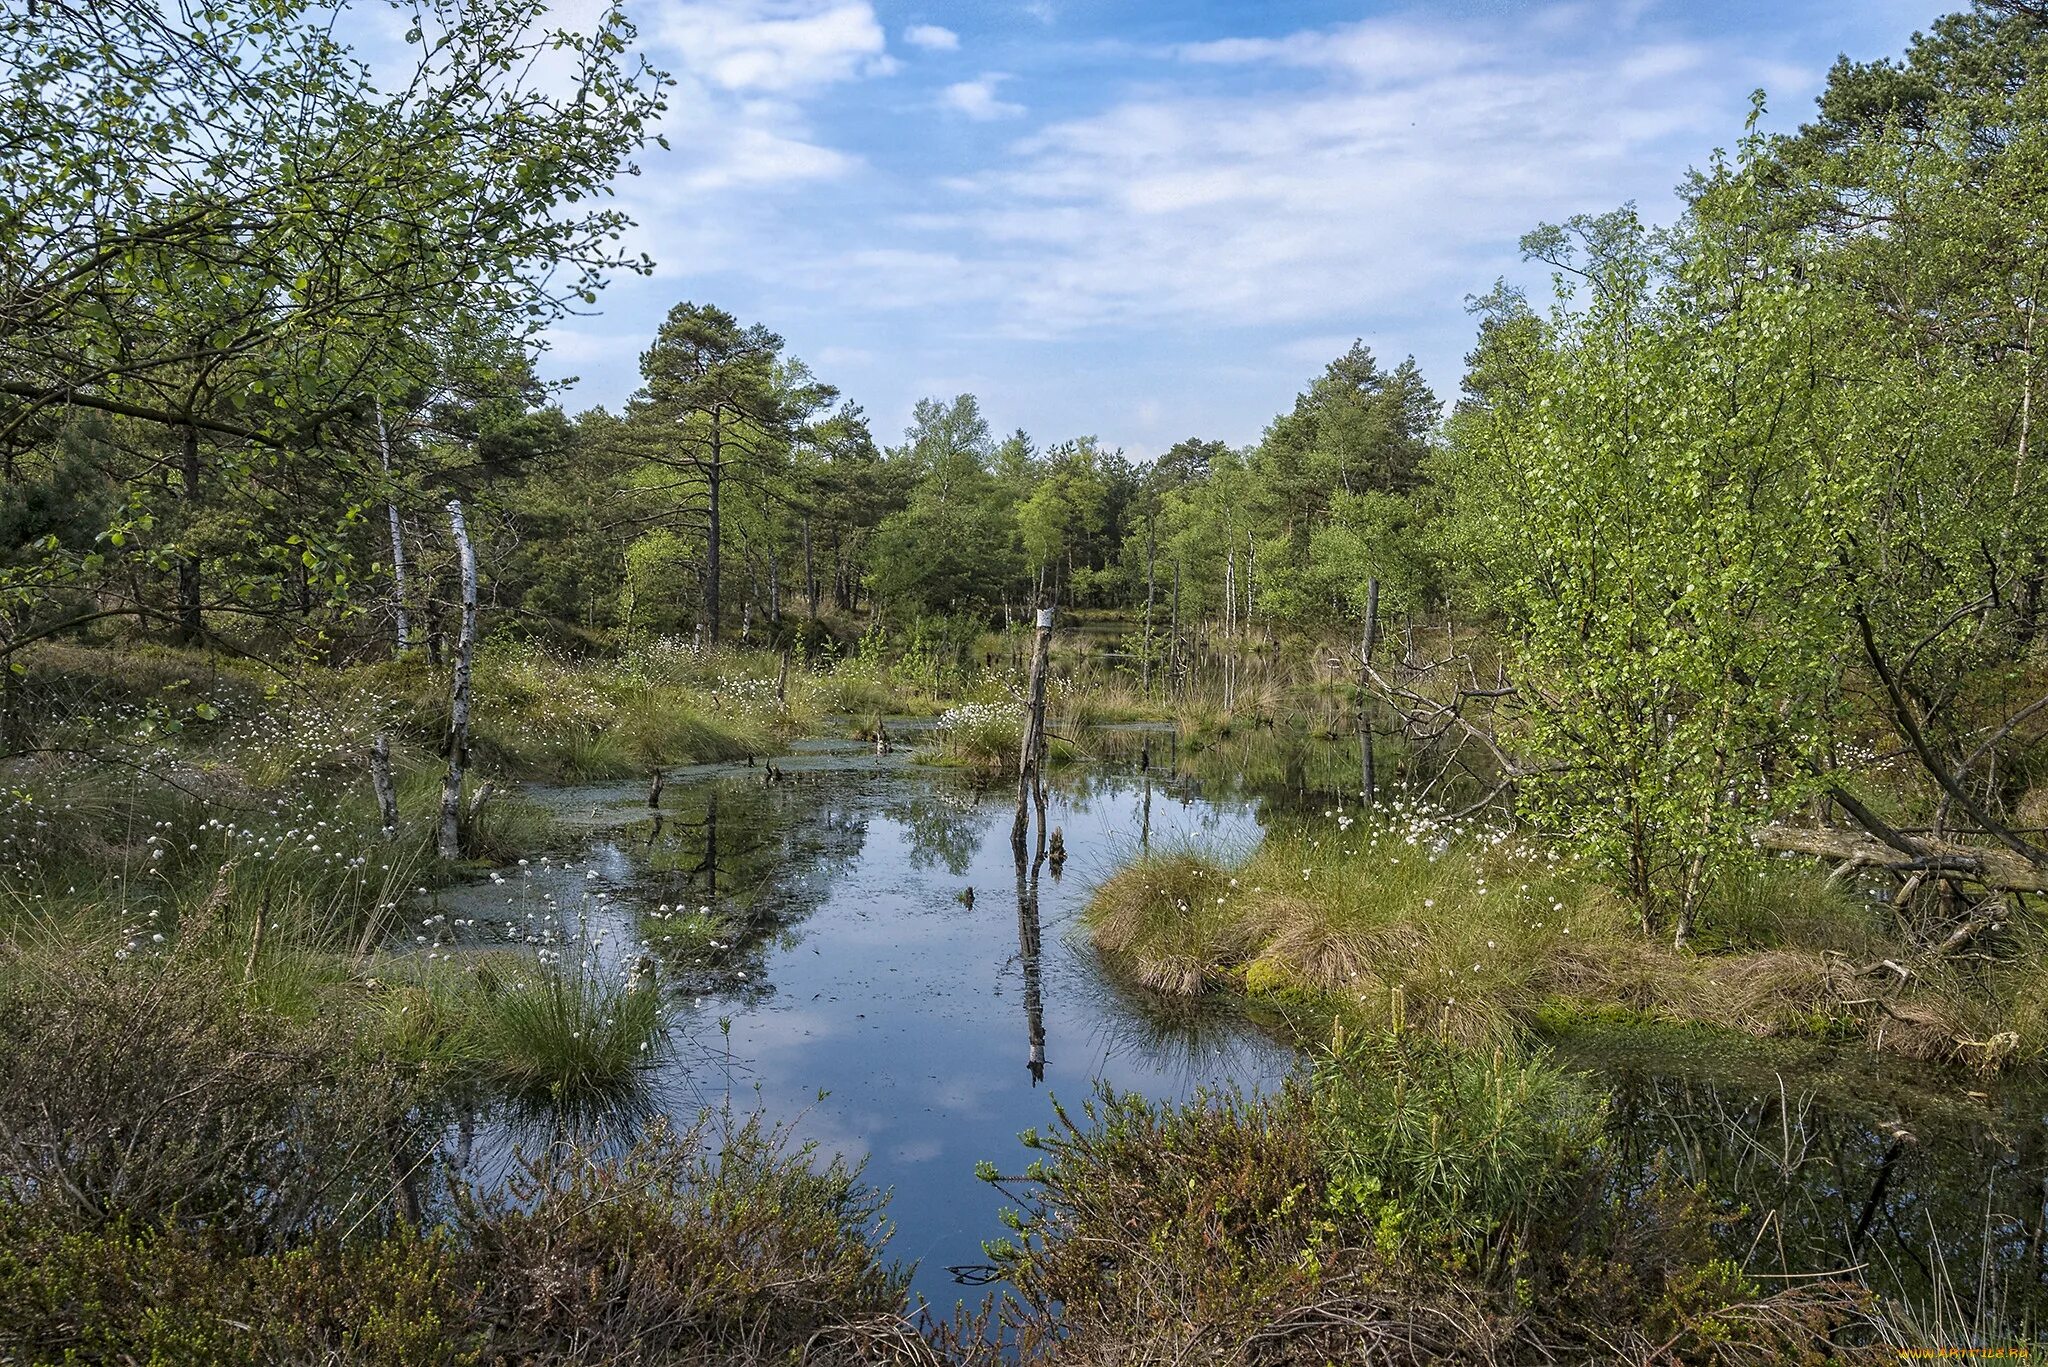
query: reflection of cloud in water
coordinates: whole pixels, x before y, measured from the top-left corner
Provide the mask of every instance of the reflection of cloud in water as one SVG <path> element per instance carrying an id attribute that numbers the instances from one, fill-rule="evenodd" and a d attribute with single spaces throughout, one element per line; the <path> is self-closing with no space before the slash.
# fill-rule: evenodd
<path id="1" fill-rule="evenodd" d="M 1276 1038 L 1280 1023 L 1272 1020 L 1265 1029 L 1234 1001 L 1217 997 L 1183 999 L 1166 997 L 1106 973 L 1077 977 L 1068 985 L 1072 991 L 1093 996 L 1091 1042 L 1105 1063 L 1127 1060 L 1141 1064 L 1145 1070 L 1170 1074 L 1181 1091 L 1231 1077 L 1271 1083 L 1293 1065 L 1295 1053 Z"/>
<path id="2" fill-rule="evenodd" d="M 1147 825 L 1144 782 L 1135 776 L 1091 774 L 1079 788 L 1063 773 L 1050 794 L 1050 815 L 1075 855 L 1064 879 L 1039 882 L 1040 1011 L 1034 1021 L 1024 990 L 1016 877 L 1008 842 L 1012 795 L 998 790 L 978 795 L 954 773 L 824 754 L 775 761 L 784 773 L 815 764 L 802 780 L 766 785 L 741 765 L 672 775 L 658 832 L 644 810 L 615 812 L 570 869 L 551 868 L 549 917 L 568 917 L 565 903 L 602 890 L 610 899 L 592 914 L 621 954 L 662 924 L 649 919 L 661 904 L 716 907 L 737 939 L 718 962 L 682 976 L 687 963 L 663 963 L 678 997 L 672 1033 L 678 1060 L 655 1080 L 657 1105 L 682 1119 L 725 1105 L 786 1120 L 823 1154 L 868 1159 L 867 1181 L 898 1190 L 891 1213 L 905 1233 L 897 1254 L 928 1259 L 917 1286 L 946 1301 L 945 1262 L 979 1261 L 981 1240 L 1001 1234 L 994 1217 L 1001 1200 L 973 1178 L 974 1161 L 1024 1162 L 1015 1133 L 1051 1121 L 1048 1091 L 1079 1102 L 1097 1077 L 1162 1098 L 1234 1076 L 1258 1084 L 1284 1068 L 1244 1022 L 1194 1022 L 1187 1042 L 1104 983 L 1094 951 L 1067 934 L 1100 872 L 1137 847 Z M 1148 827 L 1155 842 L 1208 831 L 1227 841 L 1250 840 L 1259 828 L 1249 804 L 1169 801 L 1165 784 L 1153 783 Z M 1043 1079 L 1028 1068 L 1043 1032 Z M 581 797 L 563 793 L 552 805 L 574 811 Z"/>

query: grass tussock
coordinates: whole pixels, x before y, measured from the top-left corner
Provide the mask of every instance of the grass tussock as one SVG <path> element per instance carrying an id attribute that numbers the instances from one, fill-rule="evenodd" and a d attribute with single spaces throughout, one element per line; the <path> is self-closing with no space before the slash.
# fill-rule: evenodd
<path id="1" fill-rule="evenodd" d="M 655 984 L 573 964 L 543 963 L 475 976 L 469 997 L 475 1051 L 484 1080 L 499 1094 L 538 1113 L 571 1116 L 620 1107 L 662 1057 L 666 1016 Z"/>
<path id="2" fill-rule="evenodd" d="M 1096 946 L 1121 963 L 1141 985 L 1169 995 L 1194 996 L 1227 981 L 1256 942 L 1259 929 L 1231 900 L 1239 881 L 1231 871 L 1188 851 L 1160 853 L 1120 870 L 1098 889 L 1088 908 L 1086 923 Z"/>
<path id="3" fill-rule="evenodd" d="M 1097 947 L 1154 991 L 1185 995 L 1220 989 L 1297 995 L 1385 1028 L 1394 1009 L 1465 1045 L 1489 1049 L 1578 1012 L 1625 1011 L 1658 1020 L 1701 1024 L 1760 1037 L 1860 1037 L 1886 1052 L 1993 1068 L 2048 1052 L 2048 1009 L 2040 1005 L 2048 962 L 2039 934 L 2023 923 L 2002 928 L 2001 953 L 1990 961 L 1951 961 L 1901 942 L 1889 912 L 1849 888 L 1784 861 L 1765 861 L 1729 872 L 1707 898 L 1699 952 L 1678 952 L 1642 934 L 1631 910 L 1587 871 L 1533 838 L 1437 821 L 1425 813 L 1394 807 L 1367 817 L 1345 812 L 1274 831 L 1251 856 L 1230 863 L 1187 851 L 1154 856 L 1124 868 L 1096 892 L 1085 920 Z M 1888 960 L 1907 969 L 1872 978 L 1867 967 Z"/>

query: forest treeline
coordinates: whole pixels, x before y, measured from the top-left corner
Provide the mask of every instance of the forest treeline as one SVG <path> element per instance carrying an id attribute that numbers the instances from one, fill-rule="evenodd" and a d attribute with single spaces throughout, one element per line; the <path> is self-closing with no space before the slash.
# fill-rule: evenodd
<path id="1" fill-rule="evenodd" d="M 1768 820 L 1832 803 L 1903 860 L 1935 858 L 1912 831 L 1972 832 L 2031 869 L 2048 863 L 2047 815 L 2024 809 L 2038 783 L 2048 512 L 2041 485 L 2038 306 L 2048 261 L 2048 11 L 2030 0 L 1988 0 L 1937 21 L 1900 58 L 1837 64 L 1812 120 L 1790 136 L 1748 131 L 1685 180 L 1678 220 L 1660 229 L 1627 208 L 1533 230 L 1523 251 L 1555 272 L 1548 300 L 1501 285 L 1470 301 L 1478 337 L 1448 411 L 1409 361 L 1390 366 L 1359 344 L 1331 362 L 1249 447 L 1193 437 L 1146 461 L 1081 435 L 994 433 L 971 394 L 922 400 L 901 437 L 883 432 L 768 328 L 700 300 L 677 304 L 640 356 L 641 388 L 619 412 L 565 413 L 532 365 L 539 333 L 634 260 L 606 189 L 651 135 L 668 80 L 634 54 L 632 25 L 615 11 L 591 34 L 554 36 L 531 0 L 493 0 L 419 21 L 412 80 L 377 84 L 306 7 L 222 4 L 175 23 L 146 3 L 10 11 L 3 30 L 6 209 L 0 216 L 0 624 L 10 745 L 31 743 L 17 700 L 37 642 L 113 630 L 275 659 L 350 662 L 414 643 L 437 659 L 457 588 L 448 506 L 464 506 L 481 554 L 485 628 L 603 646 L 650 635 L 819 650 L 869 631 L 961 656 L 1037 597 L 1118 615 L 1124 664 L 1147 690 L 1171 691 L 1198 645 L 1333 659 L 1413 738 L 1462 740 L 1520 809 L 1603 860 L 1653 923 L 1685 939 L 1707 878 Z M 534 81 L 529 59 L 557 41 L 577 93 Z M 1372 614 L 1384 653 L 1357 655 Z"/>

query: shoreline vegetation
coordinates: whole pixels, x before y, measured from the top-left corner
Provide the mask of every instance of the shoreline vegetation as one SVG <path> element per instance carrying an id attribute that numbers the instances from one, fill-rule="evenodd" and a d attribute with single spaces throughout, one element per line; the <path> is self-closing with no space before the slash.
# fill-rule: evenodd
<path id="1" fill-rule="evenodd" d="M 1674 1361 L 1822 1361 L 1941 1338 L 1922 1309 L 1878 1303 L 1857 1279 L 1758 1280 L 1727 1256 L 1727 1211 L 1697 1178 L 1625 1182 L 1600 1134 L 1601 1084 L 1543 1042 L 1636 1027 L 1795 1041 L 1821 1050 L 1888 1051 L 1975 1075 L 2035 1069 L 2041 1046 L 2037 963 L 2005 962 L 1974 983 L 1900 982 L 1882 1010 L 1858 1009 L 1852 964 L 1897 953 L 1885 905 L 1803 860 L 1770 859 L 1708 900 L 1715 937 L 1681 951 L 1648 938 L 1598 872 L 1541 839 L 1405 801 L 1277 812 L 1259 846 L 1224 860 L 1197 849 L 1157 849 L 1121 864 L 1093 893 L 1084 933 L 1146 993 L 1166 1001 L 1220 993 L 1279 1006 L 1311 1064 L 1277 1093 L 1166 1106 L 1106 1093 L 1058 1114 L 1027 1174 L 985 1173 L 1015 1206 L 1015 1241 L 991 1248 L 1013 1299 L 959 1319 L 919 1318 L 886 1254 L 884 1198 L 755 1117 L 710 1114 L 674 1130 L 638 1109 L 637 1085 L 666 1048 L 654 975 L 596 968 L 602 946 L 537 935 L 525 949 L 441 957 L 432 916 L 410 937 L 385 918 L 446 873 L 429 837 L 437 774 L 424 698 L 399 701 L 401 832 L 382 839 L 363 761 L 378 689 L 406 698 L 387 666 L 329 681 L 324 725 L 301 699 L 284 711 L 236 667 L 198 676 L 192 655 L 66 650 L 49 661 L 99 712 L 64 704 L 74 726 L 144 741 L 133 769 L 61 768 L 69 744 L 34 762 L 39 796 L 8 811 L 12 930 L 0 968 L 0 1116 L 7 1124 L 0 1345 L 226 1361 L 486 1362 L 563 1352 L 663 1351 L 680 1361 L 978 1362 L 995 1315 L 1008 1342 L 1062 1363 L 1141 1361 L 1279 1334 L 1292 1361 L 1406 1345 L 1416 1360 L 1595 1360 L 1661 1351 Z M 781 675 L 778 657 L 657 647 L 616 661 L 488 651 L 478 660 L 477 783 L 640 777 L 651 764 L 767 757 L 832 718 L 904 711 L 887 673 L 860 664 Z M 1224 777 L 1268 772 L 1337 804 L 1348 753 L 1316 731 L 1283 737 L 1252 713 L 1197 706 L 1136 731 L 1143 759 L 1096 747 L 1134 769 L 1165 748 Z M 424 1175 L 453 1127 L 480 1112 L 592 1139 L 546 1143 L 516 1189 Z M 509 792 L 474 809 L 468 863 L 517 881 L 555 819 Z M 990 773 L 1015 760 L 1015 704 L 972 700 L 1006 686 L 991 675 L 950 701 L 930 734 L 972 756 L 945 718 L 988 729 Z M 649 938 L 661 955 L 715 955 L 741 928 L 682 910 Z M 323 1140 L 268 1148 L 311 1121 Z M 526 733 L 543 715 L 558 739 L 537 748 Z M 67 1149 L 60 1134 L 106 1135 L 106 1143 Z M 384 936 L 417 939 L 414 953 L 383 952 Z"/>
<path id="2" fill-rule="evenodd" d="M 766 326 L 699 299 L 676 301 L 647 339 L 631 397 L 573 415 L 540 366 L 547 335 L 647 261 L 615 187 L 658 139 L 669 94 L 624 4 L 563 16 L 536 2 L 433 7 L 372 63 L 353 0 L 30 1 L 0 22 L 0 762 L 0 1360 L 42 1364 L 322 1363 L 1324 1367 L 1333 1362 L 1734 1366 L 2034 1354 L 2048 1321 L 2048 924 L 2048 366 L 2048 4 L 1971 0 L 1883 60 L 1837 62 L 1806 124 L 1772 134 L 1762 91 L 1657 225 L 1630 206 L 1532 228 L 1519 247 L 1551 292 L 1469 281 L 1473 341 L 1455 396 L 1354 340 L 1243 446 L 1196 435 L 1138 459 L 1092 435 L 999 434 L 972 393 L 917 400 L 898 444 Z M 791 1116 L 667 1113 L 657 1074 L 712 1076 L 732 1058 L 679 1057 L 676 1002 L 737 998 L 795 926 L 716 891 L 649 906 L 617 903 L 541 786 L 615 783 L 659 831 L 664 784 L 692 765 L 744 772 L 826 732 L 908 751 L 967 805 L 1016 778 L 1017 954 L 1034 1085 L 1046 1064 L 1027 790 L 1055 763 L 1083 801 L 1092 763 L 1142 774 L 1142 834 L 1095 890 L 1081 929 L 1149 1027 L 1221 1003 L 1290 1029 L 1300 1066 L 1264 1094 L 1059 1097 L 1023 1171 L 976 1169 L 1009 1206 L 1010 1238 L 987 1249 L 1004 1294 L 953 1314 L 915 1305 L 888 1241 L 888 1195 L 796 1139 Z M 1256 801 L 1256 848 L 1154 845 L 1154 786 Z M 1704 1069 L 1601 1066 L 1601 1040 L 1769 1071 L 1774 1095 L 1731 1106 Z M 1895 1071 L 1956 1123 L 1924 1144 L 1885 1086 Z M 1842 1062 L 1864 1094 L 1805 1126 L 1820 1074 Z M 461 884 L 492 898 L 487 938 L 435 894 Z M 1710 1111 L 1718 1138 L 1695 1143 L 1660 1088 Z M 1039 791 L 1039 849 L 1056 879 L 1068 855 Z M 468 1162 L 502 1140 L 499 1177 Z"/>
<path id="3" fill-rule="evenodd" d="M 1359 1027 L 1386 1028 L 1393 1015 L 1432 1022 L 1437 1033 L 1474 1049 L 1512 1045 L 1579 1018 L 1689 1025 L 1746 1036 L 1836 1041 L 1979 1073 L 2038 1066 L 2048 1047 L 2048 961 L 2032 937 L 2000 962 L 1951 967 L 1898 935 L 1883 889 L 1837 878 L 1805 859 L 1763 858 L 1707 891 L 1702 907 L 1715 934 L 1682 951 L 1644 938 L 1631 911 L 1586 863 L 1528 836 L 1396 802 L 1373 809 L 1330 809 L 1301 829 L 1272 834 L 1247 858 L 1223 861 L 1196 850 L 1157 852 L 1124 865 L 1098 889 L 1085 916 L 1089 937 L 1141 985 L 1182 998 L 1217 991 L 1296 1002 Z"/>

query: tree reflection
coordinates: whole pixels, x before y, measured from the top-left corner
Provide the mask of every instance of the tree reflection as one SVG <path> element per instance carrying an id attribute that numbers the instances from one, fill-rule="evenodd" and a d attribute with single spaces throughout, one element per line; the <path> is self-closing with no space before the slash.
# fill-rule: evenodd
<path id="1" fill-rule="evenodd" d="M 1016 867 L 1016 885 L 1019 922 L 1019 954 L 1023 973 L 1028 1052 L 1027 1067 L 1035 1086 L 1044 1080 L 1046 1061 L 1041 974 L 1041 934 L 1037 872 L 1035 866 L 1028 876 L 1023 859 L 1019 858 Z"/>
<path id="2" fill-rule="evenodd" d="M 1729 1227 L 1730 1251 L 1753 1271 L 1789 1277 L 1857 1267 L 1877 1290 L 1922 1308 L 1939 1299 L 1949 1312 L 2013 1322 L 2038 1322 L 2048 1307 L 2041 1234 L 2048 1212 L 2048 1166 L 2038 1096 L 2018 1098 L 2001 1117 L 1944 1101 L 1898 1111 L 1872 1088 L 1855 1097 L 1793 1090 L 1780 1077 L 1773 1086 L 1655 1073 L 1639 1068 L 1608 1068 L 1601 1075 L 1612 1091 L 1609 1135 L 1623 1180 L 1644 1181 L 1658 1168 L 1749 1214 Z"/>
<path id="3" fill-rule="evenodd" d="M 974 791 L 953 785 L 933 783 L 903 795 L 883 808 L 883 814 L 902 825 L 910 841 L 910 864 L 921 869 L 940 866 L 956 876 L 967 870 L 988 828 L 988 816 Z"/>

